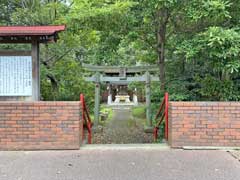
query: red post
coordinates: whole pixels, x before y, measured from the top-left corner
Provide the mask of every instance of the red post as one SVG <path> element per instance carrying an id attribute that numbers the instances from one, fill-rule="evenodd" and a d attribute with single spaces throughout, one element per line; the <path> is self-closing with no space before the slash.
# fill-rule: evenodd
<path id="1" fill-rule="evenodd" d="M 92 142 L 91 138 L 92 139 L 91 123 L 88 123 L 87 127 L 88 125 L 88 144 L 91 144 Z"/>
<path id="2" fill-rule="evenodd" d="M 89 115 L 88 112 L 85 102 L 83 93 L 82 95 L 81 93 L 80 98 L 82 109 L 82 121 L 83 119 L 82 128 L 82 140 L 84 140 L 84 122 L 88 130 L 88 143 L 91 144 L 92 134 L 91 128 L 92 126 L 91 120 Z"/>
<path id="3" fill-rule="evenodd" d="M 80 99 L 82 110 L 82 119 L 83 123 L 82 124 L 82 140 L 84 140 L 84 98 L 83 94 L 80 94 Z"/>
<path id="4" fill-rule="evenodd" d="M 169 104 L 168 106 L 169 97 L 168 93 L 165 93 L 165 139 L 168 140 L 168 108 Z"/>
<path id="5" fill-rule="evenodd" d="M 153 131 L 154 141 L 157 141 L 158 135 L 158 127 L 155 127 Z"/>

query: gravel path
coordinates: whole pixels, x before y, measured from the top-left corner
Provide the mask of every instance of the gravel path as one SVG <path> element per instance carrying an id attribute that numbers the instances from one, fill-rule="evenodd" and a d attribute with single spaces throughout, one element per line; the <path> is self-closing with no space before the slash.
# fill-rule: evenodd
<path id="1" fill-rule="evenodd" d="M 132 111 L 131 107 L 122 107 L 120 108 L 113 108 L 113 117 L 110 121 L 105 123 L 105 125 L 99 128 L 101 132 L 95 132 L 93 136 L 93 143 L 98 144 L 130 144 L 135 143 L 133 144 L 140 143 L 152 143 L 153 138 L 151 133 L 147 135 L 144 131 L 144 122 L 142 122 L 142 120 L 134 118 L 132 115 Z"/>

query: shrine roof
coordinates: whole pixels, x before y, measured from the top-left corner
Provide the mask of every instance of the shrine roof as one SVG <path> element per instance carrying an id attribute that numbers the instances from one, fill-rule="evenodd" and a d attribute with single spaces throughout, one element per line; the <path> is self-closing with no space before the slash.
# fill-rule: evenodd
<path id="1" fill-rule="evenodd" d="M 0 26 L 0 36 L 32 36 L 51 35 L 58 32 L 66 30 L 65 29 L 65 25 L 58 25 L 56 26 Z"/>
<path id="2" fill-rule="evenodd" d="M 57 33 L 58 33 L 65 30 L 66 26 L 64 25 L 51 25 L 47 26 L 0 26 L 0 42 L 5 43 L 3 42 L 13 43 L 24 42 L 22 43 L 29 42 L 34 39 L 39 41 L 40 42 L 45 42 L 56 41 L 57 37 Z"/>

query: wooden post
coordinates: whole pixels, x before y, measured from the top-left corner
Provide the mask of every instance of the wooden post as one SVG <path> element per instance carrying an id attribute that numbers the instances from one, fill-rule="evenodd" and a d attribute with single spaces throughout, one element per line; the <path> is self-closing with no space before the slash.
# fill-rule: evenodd
<path id="1" fill-rule="evenodd" d="M 32 49 L 31 53 L 32 57 L 32 88 L 32 100 L 35 101 L 39 101 L 40 99 L 40 72 L 39 53 L 39 42 L 35 40 L 33 41 L 32 42 Z"/>
<path id="2" fill-rule="evenodd" d="M 151 81 L 151 77 L 149 72 L 147 71 L 145 75 L 146 77 L 145 92 L 146 90 L 146 120 L 147 120 L 146 124 L 147 128 L 146 126 L 145 130 L 147 133 L 148 131 L 152 132 L 152 126 L 151 111 L 151 86 L 150 88 Z"/>
<path id="3" fill-rule="evenodd" d="M 100 74 L 98 71 L 95 75 L 95 101 L 94 116 L 94 125 L 96 125 L 96 127 L 99 123 L 99 119 L 100 103 Z"/>

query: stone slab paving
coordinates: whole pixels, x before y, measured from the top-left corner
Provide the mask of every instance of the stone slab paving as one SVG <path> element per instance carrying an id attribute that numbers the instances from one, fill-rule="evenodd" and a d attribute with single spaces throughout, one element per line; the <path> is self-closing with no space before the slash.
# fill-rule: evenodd
<path id="1" fill-rule="evenodd" d="M 64 151 L 22 152 L 0 152 L 0 179 L 3 180 L 161 180 L 236 180 L 240 179 L 240 162 L 228 153 L 223 151 L 195 151 L 148 149 L 146 150 L 142 149 L 104 150 L 94 149 L 90 150 L 84 149 L 86 150 L 74 151 Z"/>
<path id="2" fill-rule="evenodd" d="M 142 120 L 134 118 L 132 115 L 132 111 L 131 107 L 116 107 L 118 108 L 113 108 L 113 115 L 112 119 L 103 126 L 99 128 L 99 131 L 96 131 L 93 135 L 93 143 L 98 144 L 122 144 L 141 143 L 152 143 L 153 139 L 153 135 L 149 132 L 148 134 L 144 132 L 144 122 L 142 122 Z"/>
<path id="3" fill-rule="evenodd" d="M 228 152 L 230 153 L 230 154 L 239 161 L 240 161 L 240 150 L 233 150 Z"/>

